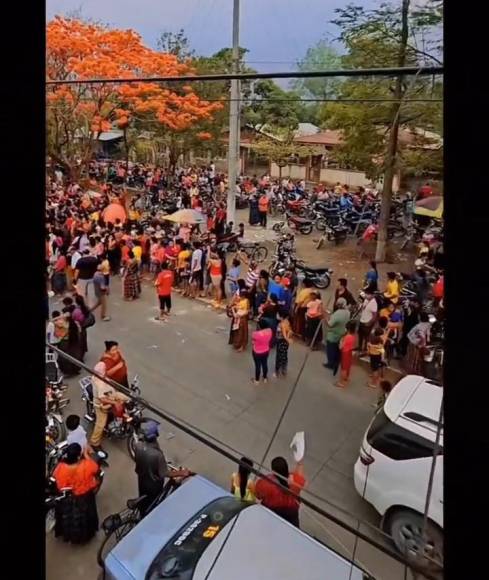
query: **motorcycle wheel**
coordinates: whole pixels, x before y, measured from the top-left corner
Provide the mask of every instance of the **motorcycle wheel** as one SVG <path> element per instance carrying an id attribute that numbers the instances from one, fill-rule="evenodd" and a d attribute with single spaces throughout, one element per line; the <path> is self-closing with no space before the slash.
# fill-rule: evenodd
<path id="1" fill-rule="evenodd" d="M 277 222 L 272 226 L 272 230 L 276 232 L 280 232 L 283 226 L 283 222 Z"/>
<path id="2" fill-rule="evenodd" d="M 323 218 L 318 218 L 315 223 L 315 226 L 318 231 L 325 231 L 327 227 L 327 221 Z"/>
<path id="3" fill-rule="evenodd" d="M 51 533 L 55 526 L 56 521 L 55 514 L 55 509 L 54 507 L 50 509 L 49 509 L 46 514 L 45 525 L 45 531 L 46 535 L 50 533 Z"/>
<path id="4" fill-rule="evenodd" d="M 299 228 L 300 233 L 301 233 L 304 235 L 309 235 L 313 230 L 313 226 L 312 224 L 310 225 L 304 225 Z"/>
<path id="5" fill-rule="evenodd" d="M 329 276 L 330 275 L 325 274 L 323 275 L 314 277 L 312 281 L 313 281 L 314 286 L 319 289 L 326 289 L 329 287 L 331 280 Z"/>
<path id="6" fill-rule="evenodd" d="M 267 248 L 263 246 L 258 246 L 253 252 L 251 258 L 258 263 L 261 263 L 265 261 L 268 255 L 268 250 Z"/>
<path id="7" fill-rule="evenodd" d="M 58 444 L 62 442 L 66 439 L 66 428 L 63 422 L 59 420 L 56 416 L 52 415 L 53 425 L 52 434 L 54 441 Z"/>
<path id="8" fill-rule="evenodd" d="M 129 454 L 132 460 L 135 461 L 135 448 L 137 440 L 137 432 L 133 430 L 127 440 L 127 446 Z"/>

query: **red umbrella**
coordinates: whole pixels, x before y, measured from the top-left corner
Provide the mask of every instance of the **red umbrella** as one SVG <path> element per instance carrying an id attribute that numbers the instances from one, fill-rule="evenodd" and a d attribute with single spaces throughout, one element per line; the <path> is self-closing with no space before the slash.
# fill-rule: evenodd
<path id="1" fill-rule="evenodd" d="M 127 221 L 127 217 L 126 212 L 123 206 L 119 203 L 112 203 L 107 206 L 103 212 L 103 218 L 106 223 L 111 223 L 115 224 L 116 220 L 120 219 L 121 223 L 125 223 Z"/>

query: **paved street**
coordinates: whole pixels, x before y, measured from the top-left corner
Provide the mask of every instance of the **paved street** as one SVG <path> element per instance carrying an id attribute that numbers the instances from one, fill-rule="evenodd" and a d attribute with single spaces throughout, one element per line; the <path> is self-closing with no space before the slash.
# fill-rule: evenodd
<path id="1" fill-rule="evenodd" d="M 144 397 L 155 404 L 225 442 L 245 455 L 261 460 L 307 352 L 302 345 L 295 344 L 291 347 L 289 378 L 256 387 L 250 383 L 252 364 L 250 352 L 236 353 L 227 344 L 229 320 L 223 313 L 218 314 L 205 304 L 175 296 L 171 322 L 161 323 L 153 319 L 157 312 L 154 290 L 146 283 L 140 300 L 128 304 L 121 299 L 120 281 L 115 279 L 110 299 L 112 322 L 98 322 L 89 332 L 89 352 L 86 362 L 92 367 L 102 352 L 104 339 L 117 339 L 128 362 L 130 375 L 139 373 Z M 306 454 L 305 465 L 309 490 L 325 499 L 321 506 L 356 526 L 355 517 L 348 518 L 328 502 L 375 524 L 379 523 L 375 511 L 359 497 L 353 487 L 352 470 L 364 431 L 373 413 L 371 405 L 377 395 L 365 387 L 366 375 L 363 368 L 354 368 L 351 387 L 345 391 L 335 388 L 331 376 L 322 366 L 324 354 L 315 352 L 310 355 L 282 425 L 266 460 L 267 466 L 273 456 L 280 454 L 290 457 L 289 445 L 295 431 L 304 430 L 306 434 Z M 163 424 L 160 441 L 169 459 L 206 476 L 227 489 L 234 466 L 230 462 L 171 426 Z M 100 519 L 122 508 L 128 498 L 137 496 L 136 478 L 124 444 L 107 443 L 106 447 L 110 454 L 110 466 L 98 498 Z M 65 545 L 50 536 L 47 542 L 48 578 L 52 580 L 97 578 L 95 555 L 99 539 L 82 548 Z M 352 536 L 304 508 L 301 515 L 303 528 L 346 555 L 352 551 Z M 404 577 L 401 568 L 390 559 L 360 542 L 357 548 L 357 559 L 378 578 L 395 579 Z M 78 383 L 72 379 L 70 387 L 71 410 L 83 414 Z M 361 531 L 373 533 L 363 525 Z"/>

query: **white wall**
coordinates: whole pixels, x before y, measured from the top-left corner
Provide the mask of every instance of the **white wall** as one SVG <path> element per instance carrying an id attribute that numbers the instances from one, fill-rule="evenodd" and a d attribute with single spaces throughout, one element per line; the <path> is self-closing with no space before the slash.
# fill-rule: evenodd
<path id="1" fill-rule="evenodd" d="M 335 183 L 340 182 L 343 186 L 343 184 L 355 187 L 361 186 L 366 187 L 370 182 L 370 181 L 363 172 L 347 170 L 326 168 L 328 169 L 321 169 L 320 176 L 320 181 L 323 182 Z"/>
<path id="2" fill-rule="evenodd" d="M 302 179 L 306 179 L 306 167 L 299 165 L 288 165 L 282 168 L 282 178 Z M 280 173 L 280 169 L 277 164 L 271 162 L 271 177 L 278 178 Z"/>

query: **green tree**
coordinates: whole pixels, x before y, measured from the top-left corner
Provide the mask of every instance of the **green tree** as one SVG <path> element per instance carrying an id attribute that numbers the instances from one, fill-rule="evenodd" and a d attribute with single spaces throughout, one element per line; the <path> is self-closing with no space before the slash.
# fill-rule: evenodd
<path id="1" fill-rule="evenodd" d="M 260 125 L 268 127 L 272 132 L 277 129 L 281 130 L 285 129 L 289 131 L 293 131 L 297 128 L 302 116 L 303 110 L 298 93 L 294 91 L 286 91 L 281 88 L 271 80 L 260 80 L 255 83 L 253 87 L 253 94 L 249 105 L 244 112 L 244 121 L 255 126 Z"/>
<path id="2" fill-rule="evenodd" d="M 182 28 L 176 33 L 169 31 L 162 32 L 157 42 L 158 49 L 162 52 L 173 54 L 182 62 L 194 58 L 195 52 L 191 47 L 190 42 Z"/>
<path id="3" fill-rule="evenodd" d="M 252 147 L 256 154 L 266 158 L 279 166 L 279 180 L 282 176 L 282 169 L 291 162 L 291 158 L 295 156 L 304 157 L 318 153 L 317 148 L 311 146 L 299 145 L 294 142 L 294 132 L 290 130 L 284 129 L 279 131 L 276 138 L 262 136 Z"/>
<path id="4" fill-rule="evenodd" d="M 336 49 L 327 40 L 323 39 L 308 49 L 304 57 L 297 64 L 298 71 L 307 72 L 325 70 L 337 70 L 341 68 L 341 57 Z M 331 99 L 337 96 L 342 80 L 338 78 L 306 78 L 295 80 L 292 85 L 293 89 L 304 99 Z M 319 116 L 321 109 L 321 104 L 319 101 L 315 103 L 304 103 L 302 116 L 305 121 L 311 122 L 317 124 L 319 121 Z"/>
<path id="5" fill-rule="evenodd" d="M 387 237 L 387 225 L 390 213 L 393 179 L 398 168 L 402 166 L 403 159 L 399 147 L 401 129 L 417 127 L 433 130 L 440 125 L 441 109 L 440 104 L 408 102 L 415 99 L 429 98 L 440 93 L 441 85 L 423 77 L 405 78 L 401 76 L 393 80 L 376 78 L 361 80 L 349 80 L 342 83 L 338 94 L 341 99 L 363 100 L 363 102 L 333 103 L 325 105 L 321 112 L 323 126 L 343 130 L 344 142 L 338 154 L 339 160 L 364 171 L 373 178 L 384 176 L 381 211 L 376 260 L 385 261 Z M 337 18 L 332 22 L 340 28 L 340 38 L 347 51 L 342 60 L 345 67 L 360 68 L 422 66 L 439 61 L 436 45 L 432 46 L 433 54 L 426 52 L 428 44 L 425 38 L 435 38 L 440 21 L 432 7 L 433 18 L 429 19 L 411 8 L 411 0 L 399 0 L 381 4 L 378 8 L 367 10 L 360 6 L 352 5 L 336 10 Z M 380 98 L 392 102 L 378 102 Z M 412 163 L 416 156 L 410 155 Z"/>

